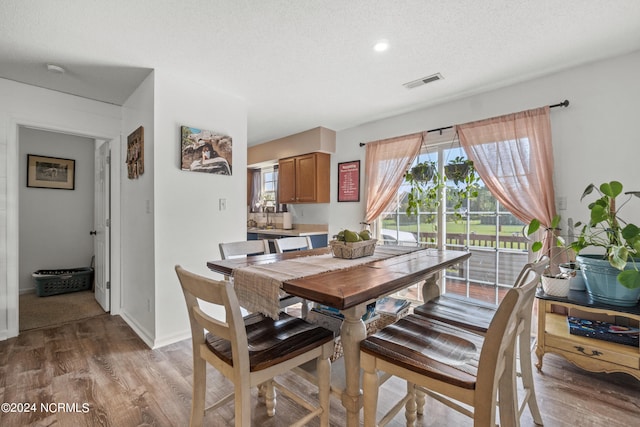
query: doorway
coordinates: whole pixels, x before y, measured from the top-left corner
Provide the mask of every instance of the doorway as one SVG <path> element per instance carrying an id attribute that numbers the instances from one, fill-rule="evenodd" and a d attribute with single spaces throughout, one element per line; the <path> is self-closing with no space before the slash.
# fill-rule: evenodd
<path id="1" fill-rule="evenodd" d="M 88 289 L 71 289 L 77 292 L 39 297 L 35 296 L 36 285 L 31 277 L 32 272 L 43 269 L 55 270 L 92 266 L 92 258 L 96 252 L 94 246 L 95 218 L 94 220 L 96 192 L 99 186 L 96 182 L 97 146 L 102 142 L 108 149 L 109 143 L 90 136 L 81 136 L 65 132 L 18 125 L 16 141 L 19 161 L 18 197 L 19 201 L 18 211 L 19 225 L 18 289 L 19 293 L 18 320 L 19 332 L 29 328 L 58 324 L 106 313 L 95 300 L 93 280 Z M 27 186 L 27 153 L 54 159 L 65 159 L 73 161 L 73 185 L 67 190 L 33 187 Z M 104 199 L 107 210 L 110 201 L 108 185 Z M 103 247 L 101 258 L 108 257 L 110 249 Z M 105 265 L 102 260 L 95 264 Z M 102 278 L 105 272 L 103 267 Z"/>

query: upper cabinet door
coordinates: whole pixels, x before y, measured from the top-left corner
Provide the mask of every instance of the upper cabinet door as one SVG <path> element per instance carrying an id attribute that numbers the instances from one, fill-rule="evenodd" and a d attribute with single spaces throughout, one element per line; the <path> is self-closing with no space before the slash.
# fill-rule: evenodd
<path id="1" fill-rule="evenodd" d="M 313 153 L 279 160 L 279 175 L 278 179 L 279 193 L 279 203 L 328 203 L 330 198 L 329 194 L 330 170 L 330 155 L 325 153 Z"/>
<path id="2" fill-rule="evenodd" d="M 317 190 L 316 177 L 317 175 L 316 154 L 310 154 L 308 155 L 300 156 L 296 158 L 296 201 L 302 203 L 317 202 Z"/>
<path id="3" fill-rule="evenodd" d="M 279 203 L 296 203 L 296 187 L 295 183 L 296 175 L 295 158 L 289 158 L 279 160 L 278 179 L 278 185 Z"/>

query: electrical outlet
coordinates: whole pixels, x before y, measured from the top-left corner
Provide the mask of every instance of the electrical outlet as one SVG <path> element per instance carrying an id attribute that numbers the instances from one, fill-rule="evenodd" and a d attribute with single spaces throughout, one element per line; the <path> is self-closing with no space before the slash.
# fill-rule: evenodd
<path id="1" fill-rule="evenodd" d="M 224 198 L 220 198 L 219 201 L 219 210 L 222 211 L 226 210 L 226 199 Z"/>
<path id="2" fill-rule="evenodd" d="M 559 196 L 557 202 L 558 200 L 558 210 L 566 210 L 567 208 L 567 197 L 565 196 Z"/>

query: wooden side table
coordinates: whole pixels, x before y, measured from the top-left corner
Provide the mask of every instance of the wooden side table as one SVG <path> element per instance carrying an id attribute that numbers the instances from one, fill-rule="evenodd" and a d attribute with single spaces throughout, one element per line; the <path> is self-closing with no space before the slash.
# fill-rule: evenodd
<path id="1" fill-rule="evenodd" d="M 538 302 L 538 324 L 536 354 L 538 359 L 537 368 L 542 371 L 543 354 L 550 352 L 558 354 L 583 369 L 594 372 L 625 372 L 640 380 L 640 348 L 603 340 L 570 334 L 567 319 L 567 314 L 553 312 L 553 307 L 563 307 L 577 309 L 583 312 L 620 317 L 640 322 L 640 306 L 628 307 L 621 307 L 597 303 L 593 302 L 586 292 L 570 291 L 568 297 L 564 298 L 546 295 L 540 288 L 536 295 Z"/>

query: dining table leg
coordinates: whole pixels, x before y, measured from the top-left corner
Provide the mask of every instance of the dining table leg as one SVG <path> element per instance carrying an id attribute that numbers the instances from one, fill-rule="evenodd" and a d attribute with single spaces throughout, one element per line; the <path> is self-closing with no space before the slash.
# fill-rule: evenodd
<path id="1" fill-rule="evenodd" d="M 360 342 L 366 338 L 366 328 L 362 318 L 366 311 L 366 304 L 362 304 L 342 311 L 344 318 L 341 328 L 341 338 L 343 349 L 343 354 L 345 366 L 346 388 L 342 396 L 342 405 L 345 407 L 347 415 L 346 423 L 347 427 L 355 427 L 359 426 L 359 413 L 362 406 L 362 394 L 360 384 Z"/>

